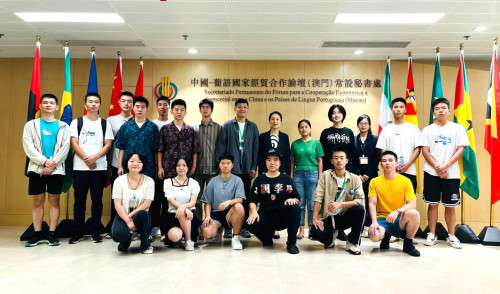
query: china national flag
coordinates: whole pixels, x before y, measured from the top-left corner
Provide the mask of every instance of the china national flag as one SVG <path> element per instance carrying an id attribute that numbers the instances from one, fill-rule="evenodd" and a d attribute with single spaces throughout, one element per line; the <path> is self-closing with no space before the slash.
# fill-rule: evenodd
<path id="1" fill-rule="evenodd" d="M 135 92 L 135 96 L 138 97 L 142 97 L 143 95 L 143 84 L 144 86 L 143 77 L 143 61 L 141 56 L 140 65 L 140 70 L 136 86 Z"/>
<path id="2" fill-rule="evenodd" d="M 121 55 L 118 56 L 113 85 L 112 94 L 111 98 L 111 102 L 109 112 L 109 117 L 120 114 L 121 113 L 121 109 L 119 105 L 119 98 L 122 91 L 122 59 Z"/>
<path id="3" fill-rule="evenodd" d="M 379 121 L 378 134 L 380 135 L 381 129 L 388 124 L 392 123 L 391 116 L 391 111 L 392 103 L 391 99 L 390 82 L 390 59 L 387 59 L 387 63 L 385 71 L 381 100 L 380 110 L 379 115 Z"/>
<path id="4" fill-rule="evenodd" d="M 418 127 L 418 123 L 417 110 L 416 100 L 414 92 L 414 85 L 412 71 L 412 58 L 411 55 L 408 59 L 408 71 L 407 82 L 406 93 L 407 111 L 405 115 L 405 120 L 413 124 Z M 417 190 L 416 188 L 417 193 L 420 192 L 419 181 L 419 173 L 417 173 Z M 417 171 L 419 170 L 419 159 L 417 158 L 415 162 Z"/>
<path id="5" fill-rule="evenodd" d="M 499 168 L 500 162 L 500 129 L 497 124 L 500 120 L 500 82 L 497 56 L 498 50 L 498 46 L 496 43 L 493 48 L 493 53 L 490 70 L 489 86 L 487 100 L 486 124 L 484 148 L 490 153 L 491 159 L 491 203 L 494 204 L 500 199 L 500 186 L 496 182 L 500 177 L 500 172 Z"/>

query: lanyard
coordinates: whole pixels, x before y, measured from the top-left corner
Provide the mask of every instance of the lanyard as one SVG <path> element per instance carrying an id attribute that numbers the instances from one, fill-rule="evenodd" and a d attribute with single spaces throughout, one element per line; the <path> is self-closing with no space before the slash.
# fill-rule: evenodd
<path id="1" fill-rule="evenodd" d="M 246 124 L 245 122 L 245 127 L 244 127 L 242 132 L 240 126 L 240 125 L 241 124 L 237 123 L 238 127 L 238 130 L 240 138 L 240 142 L 244 140 L 246 129 Z"/>
<path id="2" fill-rule="evenodd" d="M 346 179 L 344 176 L 344 179 L 341 190 L 339 192 L 338 190 L 335 196 L 335 201 L 337 201 L 340 196 L 340 194 L 344 191 L 345 181 L 346 183 Z"/>

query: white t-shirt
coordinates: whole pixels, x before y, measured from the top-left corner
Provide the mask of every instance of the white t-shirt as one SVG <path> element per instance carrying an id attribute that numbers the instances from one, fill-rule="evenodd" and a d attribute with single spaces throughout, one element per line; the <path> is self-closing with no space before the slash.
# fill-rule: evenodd
<path id="1" fill-rule="evenodd" d="M 405 123 L 400 125 L 390 124 L 384 127 L 381 132 L 377 143 L 376 148 L 392 151 L 397 154 L 399 163 L 401 154 L 405 163 L 409 161 L 415 149 L 416 148 L 421 146 L 421 133 L 418 127 L 406 121 Z M 416 166 L 415 162 L 407 169 L 406 173 L 412 175 L 416 175 Z"/>
<path id="2" fill-rule="evenodd" d="M 107 119 L 107 120 L 111 126 L 114 138 L 116 138 L 120 128 L 124 123 L 128 121 L 128 119 L 124 119 L 119 113 L 118 115 L 112 116 Z M 119 149 L 115 148 L 112 149 L 111 165 L 116 168 L 118 168 L 119 153 Z M 133 117 L 129 118 L 133 120 Z"/>
<path id="3" fill-rule="evenodd" d="M 437 164 L 441 165 L 446 164 L 456 151 L 459 146 L 467 146 L 470 144 L 464 127 L 459 124 L 452 122 L 448 122 L 445 126 L 441 127 L 434 123 L 424 128 L 422 132 L 422 146 L 426 146 L 430 147 L 430 153 Z M 458 162 L 457 160 L 447 171 L 448 175 L 448 179 L 460 179 L 460 170 Z M 430 164 L 426 162 L 424 167 L 424 171 L 433 176 L 438 176 L 434 168 Z"/>
<path id="4" fill-rule="evenodd" d="M 334 192 L 336 193 L 339 191 L 340 191 L 339 198 L 334 202 L 344 202 L 345 200 L 345 178 L 341 178 L 337 177 L 337 186 L 338 190 Z M 343 209 L 343 207 L 338 207 L 332 214 L 330 211 L 329 215 L 331 216 L 338 215 Z"/>
<path id="5" fill-rule="evenodd" d="M 79 136 L 78 136 L 77 119 L 73 120 L 70 126 L 70 131 L 71 137 L 78 137 L 79 141 L 79 145 L 88 157 L 97 154 L 102 149 L 104 144 L 101 122 L 101 117 L 94 121 L 89 120 L 85 117 L 83 117 L 83 125 Z M 90 170 L 82 158 L 75 154 L 73 161 L 73 170 Z M 107 163 L 106 154 L 96 161 L 97 166 L 95 170 L 107 170 Z M 114 138 L 111 125 L 108 121 L 107 123 L 105 139 L 113 140 Z"/>
<path id="6" fill-rule="evenodd" d="M 151 122 L 155 123 L 157 125 L 159 130 L 161 130 L 162 127 L 167 124 L 173 121 L 172 119 L 168 119 L 167 121 L 160 121 L 157 119 Z"/>
<path id="7" fill-rule="evenodd" d="M 171 177 L 164 180 L 164 188 L 165 196 L 168 200 L 174 198 L 178 203 L 183 204 L 188 203 L 192 194 L 198 195 L 200 190 L 199 183 L 195 180 L 189 177 L 187 185 L 183 186 L 173 186 Z M 176 213 L 176 208 L 169 203 L 168 213 Z M 195 207 L 192 207 L 191 210 L 195 210 Z"/>
<path id="8" fill-rule="evenodd" d="M 134 209 L 144 202 L 144 200 L 154 200 L 154 192 L 155 184 L 153 179 L 145 175 L 142 183 L 136 190 L 130 189 L 127 178 L 127 174 L 123 174 L 125 175 L 120 176 L 114 181 L 113 188 L 112 199 L 123 199 L 124 197 L 123 192 L 126 188 L 129 202 L 128 205 L 122 204 L 125 208 Z"/>

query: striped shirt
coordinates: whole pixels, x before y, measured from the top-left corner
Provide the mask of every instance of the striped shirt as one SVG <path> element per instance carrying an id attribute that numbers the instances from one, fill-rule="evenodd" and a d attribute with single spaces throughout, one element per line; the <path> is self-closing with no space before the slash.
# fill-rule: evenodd
<path id="1" fill-rule="evenodd" d="M 217 174 L 218 169 L 216 155 L 215 157 L 216 143 L 222 126 L 212 120 L 210 122 L 206 125 L 201 122 L 192 126 L 198 138 L 200 144 L 201 150 L 198 156 L 197 162 L 196 175 L 213 175 Z"/>

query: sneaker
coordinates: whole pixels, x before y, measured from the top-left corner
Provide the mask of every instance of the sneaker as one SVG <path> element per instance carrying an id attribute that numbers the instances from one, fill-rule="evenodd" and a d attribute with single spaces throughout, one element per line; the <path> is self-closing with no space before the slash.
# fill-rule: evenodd
<path id="1" fill-rule="evenodd" d="M 151 245 L 148 249 L 142 251 L 143 254 L 152 254 L 154 249 Z"/>
<path id="2" fill-rule="evenodd" d="M 231 244 L 233 249 L 236 250 L 242 250 L 242 245 L 239 239 L 239 235 L 235 235 L 232 237 Z"/>
<path id="3" fill-rule="evenodd" d="M 413 243 L 412 239 L 405 238 L 404 241 L 403 245 L 403 249 L 402 251 L 410 255 L 411 256 L 418 257 L 420 256 L 420 252 L 416 249 Z"/>
<path id="4" fill-rule="evenodd" d="M 149 235 L 149 237 L 148 238 L 150 242 L 154 242 L 154 238 L 153 235 Z"/>
<path id="5" fill-rule="evenodd" d="M 300 252 L 296 245 L 295 244 L 293 245 L 287 245 L 287 252 L 291 254 L 296 254 L 300 253 Z"/>
<path id="6" fill-rule="evenodd" d="M 42 232 L 40 231 L 36 231 L 30 240 L 25 243 L 25 247 L 32 247 L 45 243 L 41 240 L 42 238 Z"/>
<path id="7" fill-rule="evenodd" d="M 369 229 L 368 227 L 364 227 L 364 229 L 361 236 L 364 238 L 369 238 Z"/>
<path id="8" fill-rule="evenodd" d="M 349 242 L 346 242 L 346 251 L 347 251 L 351 254 L 355 255 L 359 255 L 361 254 L 361 250 L 357 244 L 353 244 Z"/>
<path id="9" fill-rule="evenodd" d="M 229 239 L 233 237 L 232 230 L 233 229 L 225 228 L 224 229 L 223 237 L 227 239 Z"/>
<path id="10" fill-rule="evenodd" d="M 100 243 L 102 242 L 102 238 L 99 234 L 95 233 L 97 234 L 92 234 L 91 239 L 93 243 Z"/>
<path id="11" fill-rule="evenodd" d="M 338 235 L 339 230 L 334 230 L 333 234 L 333 238 L 330 244 L 325 244 L 324 247 L 326 249 L 330 248 L 334 248 L 335 244 L 335 241 Z"/>
<path id="12" fill-rule="evenodd" d="M 83 235 L 79 234 L 74 234 L 69 240 L 69 244 L 75 244 L 79 243 L 79 242 L 84 240 L 84 239 Z"/>
<path id="13" fill-rule="evenodd" d="M 251 238 L 251 233 L 246 229 L 242 229 L 239 235 L 244 238 Z"/>
<path id="14" fill-rule="evenodd" d="M 272 238 L 275 239 L 280 239 L 280 235 L 279 232 L 275 231 L 275 233 L 274 233 Z"/>
<path id="15" fill-rule="evenodd" d="M 446 239 L 446 243 L 453 248 L 460 249 L 462 248 L 462 246 L 460 242 L 456 236 L 448 234 L 447 238 Z"/>
<path id="16" fill-rule="evenodd" d="M 189 240 L 185 242 L 185 248 L 184 246 L 185 251 L 193 251 L 194 249 L 194 247 L 195 243 L 191 240 Z"/>
<path id="17" fill-rule="evenodd" d="M 55 236 L 54 232 L 49 232 L 48 236 L 47 237 L 47 241 L 49 246 L 58 246 L 60 245 L 59 241 Z"/>
<path id="18" fill-rule="evenodd" d="M 432 246 L 436 244 L 437 244 L 437 236 L 434 234 L 430 232 L 427 235 L 427 237 L 423 244 L 427 246 Z"/>
<path id="19" fill-rule="evenodd" d="M 341 240 L 342 241 L 347 241 L 347 236 L 343 230 L 339 230 L 337 237 L 337 239 Z"/>
<path id="20" fill-rule="evenodd" d="M 380 245 L 380 249 L 384 250 L 388 250 L 390 247 L 390 242 L 391 234 L 389 232 L 385 232 L 385 236 L 384 237 L 381 241 Z"/>
<path id="21" fill-rule="evenodd" d="M 400 238 L 393 236 L 391 236 L 390 240 L 389 238 L 389 243 L 392 243 L 400 241 Z"/>
<path id="22" fill-rule="evenodd" d="M 164 243 L 166 238 L 165 239 L 165 235 L 161 235 L 160 241 Z"/>
<path id="23" fill-rule="evenodd" d="M 139 236 L 137 232 L 132 232 L 131 237 L 132 241 L 136 241 L 139 240 Z"/>
<path id="24" fill-rule="evenodd" d="M 111 233 L 107 233 L 105 237 L 107 239 L 112 239 L 112 237 Z"/>

